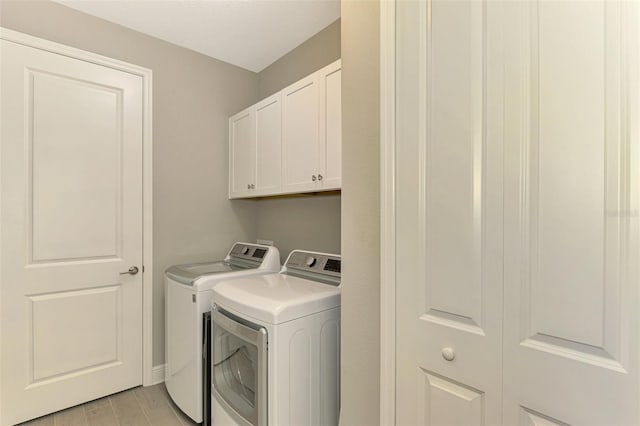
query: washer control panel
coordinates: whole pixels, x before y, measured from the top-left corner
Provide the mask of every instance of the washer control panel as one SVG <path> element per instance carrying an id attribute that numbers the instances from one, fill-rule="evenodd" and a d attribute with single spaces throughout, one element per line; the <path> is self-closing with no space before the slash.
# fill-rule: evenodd
<path id="1" fill-rule="evenodd" d="M 248 260 L 261 261 L 264 257 L 267 252 L 268 248 L 263 246 L 247 244 L 245 243 L 236 243 L 231 250 L 229 254 L 233 257 L 246 259 Z"/>
<path id="2" fill-rule="evenodd" d="M 304 251 L 300 250 L 293 250 L 290 254 L 285 264 L 286 272 L 292 275 L 303 275 L 307 278 L 317 278 L 322 281 L 340 282 L 341 268 L 341 256 L 330 254 Z"/>

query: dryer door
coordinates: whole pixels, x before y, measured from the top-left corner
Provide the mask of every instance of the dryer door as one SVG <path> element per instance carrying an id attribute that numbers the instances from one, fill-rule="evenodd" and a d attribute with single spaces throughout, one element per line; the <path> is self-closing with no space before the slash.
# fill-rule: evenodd
<path id="1" fill-rule="evenodd" d="M 267 332 L 265 328 L 237 317 L 216 307 L 213 312 L 212 343 L 213 347 L 212 368 L 213 395 L 227 413 L 237 421 L 239 425 L 263 426 L 267 424 Z"/>

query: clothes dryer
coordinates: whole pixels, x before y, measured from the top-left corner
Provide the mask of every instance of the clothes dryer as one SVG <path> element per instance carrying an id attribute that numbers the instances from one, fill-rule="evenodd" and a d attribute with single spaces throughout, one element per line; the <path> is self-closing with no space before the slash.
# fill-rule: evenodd
<path id="1" fill-rule="evenodd" d="M 211 299 L 215 285 L 223 280 L 276 272 L 280 270 L 280 262 L 279 253 L 276 247 L 239 242 L 234 244 L 224 260 L 211 262 L 172 266 L 165 271 L 165 385 L 169 394 L 178 407 L 193 420 L 199 423 L 210 424 L 210 355 L 209 348 Z"/>
<path id="2" fill-rule="evenodd" d="M 212 416 L 215 426 L 263 426 L 338 425 L 340 390 L 339 381 L 340 355 L 340 282 L 341 260 L 339 255 L 294 250 L 289 256 L 281 272 L 220 282 L 213 290 L 212 331 Z"/>

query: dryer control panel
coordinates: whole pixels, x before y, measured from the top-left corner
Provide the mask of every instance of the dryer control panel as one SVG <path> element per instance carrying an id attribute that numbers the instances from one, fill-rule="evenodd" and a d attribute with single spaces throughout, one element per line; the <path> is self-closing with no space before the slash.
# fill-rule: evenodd
<path id="1" fill-rule="evenodd" d="M 283 273 L 322 282 L 338 286 L 340 284 L 341 270 L 341 257 L 338 255 L 323 253 L 298 250 L 294 250 L 289 255 L 283 269 Z"/>

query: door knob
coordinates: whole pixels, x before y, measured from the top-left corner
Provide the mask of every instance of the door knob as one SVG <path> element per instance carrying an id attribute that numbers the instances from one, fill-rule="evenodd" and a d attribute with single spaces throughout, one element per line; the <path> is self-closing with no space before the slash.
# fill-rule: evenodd
<path id="1" fill-rule="evenodd" d="M 136 275 L 139 271 L 138 267 L 136 266 L 131 266 L 127 272 L 121 272 L 120 275 L 128 274 L 131 275 Z"/>
<path id="2" fill-rule="evenodd" d="M 446 347 L 442 349 L 442 354 L 443 358 L 447 361 L 453 361 L 455 358 L 455 351 L 450 347 Z"/>

